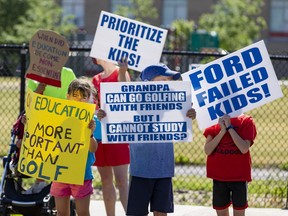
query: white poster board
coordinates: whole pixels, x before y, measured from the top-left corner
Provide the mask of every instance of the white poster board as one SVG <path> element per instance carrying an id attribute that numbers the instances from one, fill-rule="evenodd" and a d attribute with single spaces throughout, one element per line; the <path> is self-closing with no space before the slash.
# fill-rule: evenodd
<path id="1" fill-rule="evenodd" d="M 105 110 L 107 116 L 101 120 L 102 138 L 102 143 L 153 143 L 179 141 L 183 141 L 188 142 L 192 141 L 192 120 L 186 116 L 187 111 L 191 108 L 191 86 L 189 82 L 179 81 L 161 82 L 128 82 L 106 83 L 101 83 L 101 109 Z"/>
<path id="2" fill-rule="evenodd" d="M 221 58 L 182 74 L 183 80 L 190 81 L 192 88 L 192 98 L 193 106 L 197 112 L 197 119 L 200 130 L 218 123 L 218 118 L 228 113 L 230 117 L 234 117 L 272 101 L 283 96 L 283 95 L 267 50 L 264 41 L 260 41 Z"/>
<path id="3" fill-rule="evenodd" d="M 116 63 L 123 58 L 127 58 L 129 68 L 137 71 L 141 71 L 149 65 L 159 63 L 166 38 L 167 30 L 163 29 L 137 21 L 103 11 L 102 11 L 100 15 L 91 51 L 90 56 Z"/>

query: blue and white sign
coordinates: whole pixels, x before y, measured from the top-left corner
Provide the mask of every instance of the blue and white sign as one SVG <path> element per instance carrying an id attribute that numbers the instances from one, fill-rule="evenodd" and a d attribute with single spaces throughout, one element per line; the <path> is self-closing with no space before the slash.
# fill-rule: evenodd
<path id="1" fill-rule="evenodd" d="M 218 118 L 226 114 L 234 117 L 272 101 L 283 96 L 282 92 L 269 56 L 264 41 L 260 41 L 221 58 L 182 74 L 183 80 L 190 81 L 192 88 L 192 98 L 193 106 L 197 112 L 197 119 L 200 130 L 218 123 Z"/>
<path id="2" fill-rule="evenodd" d="M 116 63 L 124 57 L 128 59 L 128 67 L 134 70 L 141 71 L 148 65 L 159 63 L 166 38 L 167 30 L 156 27 L 137 21 L 103 11 L 102 11 L 100 15 L 91 51 L 90 56 Z"/>
<path id="3" fill-rule="evenodd" d="M 188 142 L 192 141 L 192 120 L 186 116 L 187 111 L 191 108 L 191 83 L 182 81 L 168 81 L 164 82 L 129 82 L 101 83 L 101 108 L 106 111 L 107 116 L 101 120 L 102 138 L 102 143 L 141 143 L 170 142 L 174 141 L 178 142 L 183 141 Z"/>

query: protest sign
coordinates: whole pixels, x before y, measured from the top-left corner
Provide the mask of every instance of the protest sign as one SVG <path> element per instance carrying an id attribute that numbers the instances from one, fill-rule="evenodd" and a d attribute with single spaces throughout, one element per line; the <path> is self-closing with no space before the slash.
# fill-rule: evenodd
<path id="1" fill-rule="evenodd" d="M 101 108 L 106 111 L 107 116 L 101 120 L 102 138 L 102 143 L 151 143 L 179 141 L 192 141 L 192 122 L 190 118 L 186 117 L 186 113 L 191 107 L 191 90 L 189 82 L 175 81 L 166 82 L 135 82 L 101 83 Z"/>
<path id="2" fill-rule="evenodd" d="M 102 11 L 100 15 L 94 39 L 91 51 L 90 56 L 116 63 L 124 57 L 128 59 L 128 67 L 137 71 L 141 71 L 148 65 L 159 63 L 166 37 L 167 33 L 167 30 L 163 29 L 117 15 Z"/>
<path id="3" fill-rule="evenodd" d="M 89 122 L 93 117 L 95 109 L 95 105 L 91 104 L 68 100 L 58 99 L 37 94 L 29 90 L 27 96 L 25 105 L 27 122 L 25 125 L 25 133 L 21 147 L 20 157 L 18 167 L 18 171 L 24 174 L 32 177 L 51 181 L 75 184 L 82 185 L 84 181 L 84 176 L 90 141 L 90 137 L 91 131 L 88 127 Z"/>
<path id="4" fill-rule="evenodd" d="M 269 56 L 264 41 L 260 41 L 256 43 L 216 60 L 207 64 L 201 66 L 183 74 L 182 75 L 183 80 L 190 81 L 192 88 L 192 98 L 193 106 L 197 112 L 197 117 L 199 128 L 203 129 L 218 123 L 218 118 L 228 113 L 230 117 L 234 117 L 272 101 L 283 96 L 282 92 Z"/>
<path id="5" fill-rule="evenodd" d="M 69 56 L 69 47 L 67 42 L 65 38 L 57 33 L 49 30 L 38 30 L 33 36 L 29 43 L 30 64 L 26 72 L 26 77 L 52 86 L 61 87 L 61 69 L 65 64 Z"/>

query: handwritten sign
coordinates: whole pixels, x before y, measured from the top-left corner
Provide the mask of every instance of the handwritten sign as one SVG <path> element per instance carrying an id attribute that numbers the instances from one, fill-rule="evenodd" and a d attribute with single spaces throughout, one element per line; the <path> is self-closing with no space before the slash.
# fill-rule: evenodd
<path id="1" fill-rule="evenodd" d="M 93 43 L 90 56 L 116 63 L 124 57 L 128 59 L 128 67 L 137 71 L 141 71 L 148 65 L 159 63 L 166 37 L 167 33 L 167 30 L 156 27 L 140 22 L 103 11 L 102 10 L 99 20 Z"/>
<path id="2" fill-rule="evenodd" d="M 67 42 L 65 38 L 57 33 L 49 30 L 38 30 L 33 36 L 29 43 L 30 64 L 28 68 L 26 73 L 26 77 L 52 86 L 61 87 L 61 69 L 65 64 L 69 56 L 69 47 Z"/>
<path id="3" fill-rule="evenodd" d="M 82 185 L 84 181 L 85 168 L 88 155 L 88 150 L 90 142 L 90 137 L 91 131 L 88 127 L 89 122 L 93 118 L 93 114 L 95 110 L 95 105 L 73 101 L 54 98 L 37 94 L 29 90 L 26 99 L 26 110 L 27 122 L 25 125 L 25 134 L 21 148 L 18 170 L 22 173 L 29 176 L 46 180 L 67 183 Z"/>
<path id="4" fill-rule="evenodd" d="M 102 143 L 153 143 L 179 141 L 192 141 L 192 120 L 186 117 L 186 113 L 191 107 L 191 90 L 189 82 L 175 81 L 166 82 L 136 82 L 130 83 L 124 82 L 112 83 L 101 83 L 101 107 L 107 112 L 107 116 L 101 120 L 102 138 Z"/>
<path id="5" fill-rule="evenodd" d="M 269 56 L 263 40 L 207 64 L 201 66 L 183 74 L 182 75 L 183 80 L 190 81 L 192 88 L 192 99 L 193 105 L 197 112 L 197 117 L 199 128 L 204 129 L 210 126 L 218 123 L 218 118 L 226 114 L 234 117 L 272 101 L 283 96 L 282 92 Z"/>

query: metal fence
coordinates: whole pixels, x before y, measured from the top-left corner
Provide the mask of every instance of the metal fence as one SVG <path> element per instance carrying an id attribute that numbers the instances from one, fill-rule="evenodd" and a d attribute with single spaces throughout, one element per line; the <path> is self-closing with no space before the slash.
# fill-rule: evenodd
<path id="1" fill-rule="evenodd" d="M 249 185 L 248 193 L 249 201 L 249 205 L 253 207 L 263 207 L 288 208 L 287 202 L 288 190 L 288 96 L 288 54 L 270 53 L 270 57 L 283 91 L 284 97 L 249 112 L 247 113 L 253 116 L 256 122 L 258 133 L 255 143 L 251 148 L 251 152 L 253 164 L 253 180 Z M 29 58 L 28 45 L 0 45 L 0 109 L 1 123 L 0 130 L 0 156 L 6 155 L 8 151 L 10 139 L 10 130 L 20 111 L 24 109 L 25 91 L 25 73 L 26 69 L 29 64 Z M 203 150 L 205 139 L 198 127 L 196 120 L 193 124 L 193 142 L 189 143 L 175 143 L 176 174 L 174 178 L 174 194 L 175 202 L 179 204 L 204 205 L 211 205 L 211 197 L 212 184 L 211 180 L 206 178 L 205 163 L 206 157 Z M 188 71 L 192 64 L 200 64 L 224 56 L 220 53 L 203 53 L 184 51 L 163 51 L 161 61 L 167 64 L 171 68 L 183 72 Z M 91 44 L 72 44 L 70 50 L 70 56 L 66 66 L 72 68 L 77 77 L 82 76 L 91 77 L 102 70 L 94 65 L 89 56 Z M 102 199 L 100 178 L 95 168 L 95 177 L 94 184 L 95 190 L 94 199 Z M 132 80 L 137 80 L 139 72 L 130 71 Z"/>

